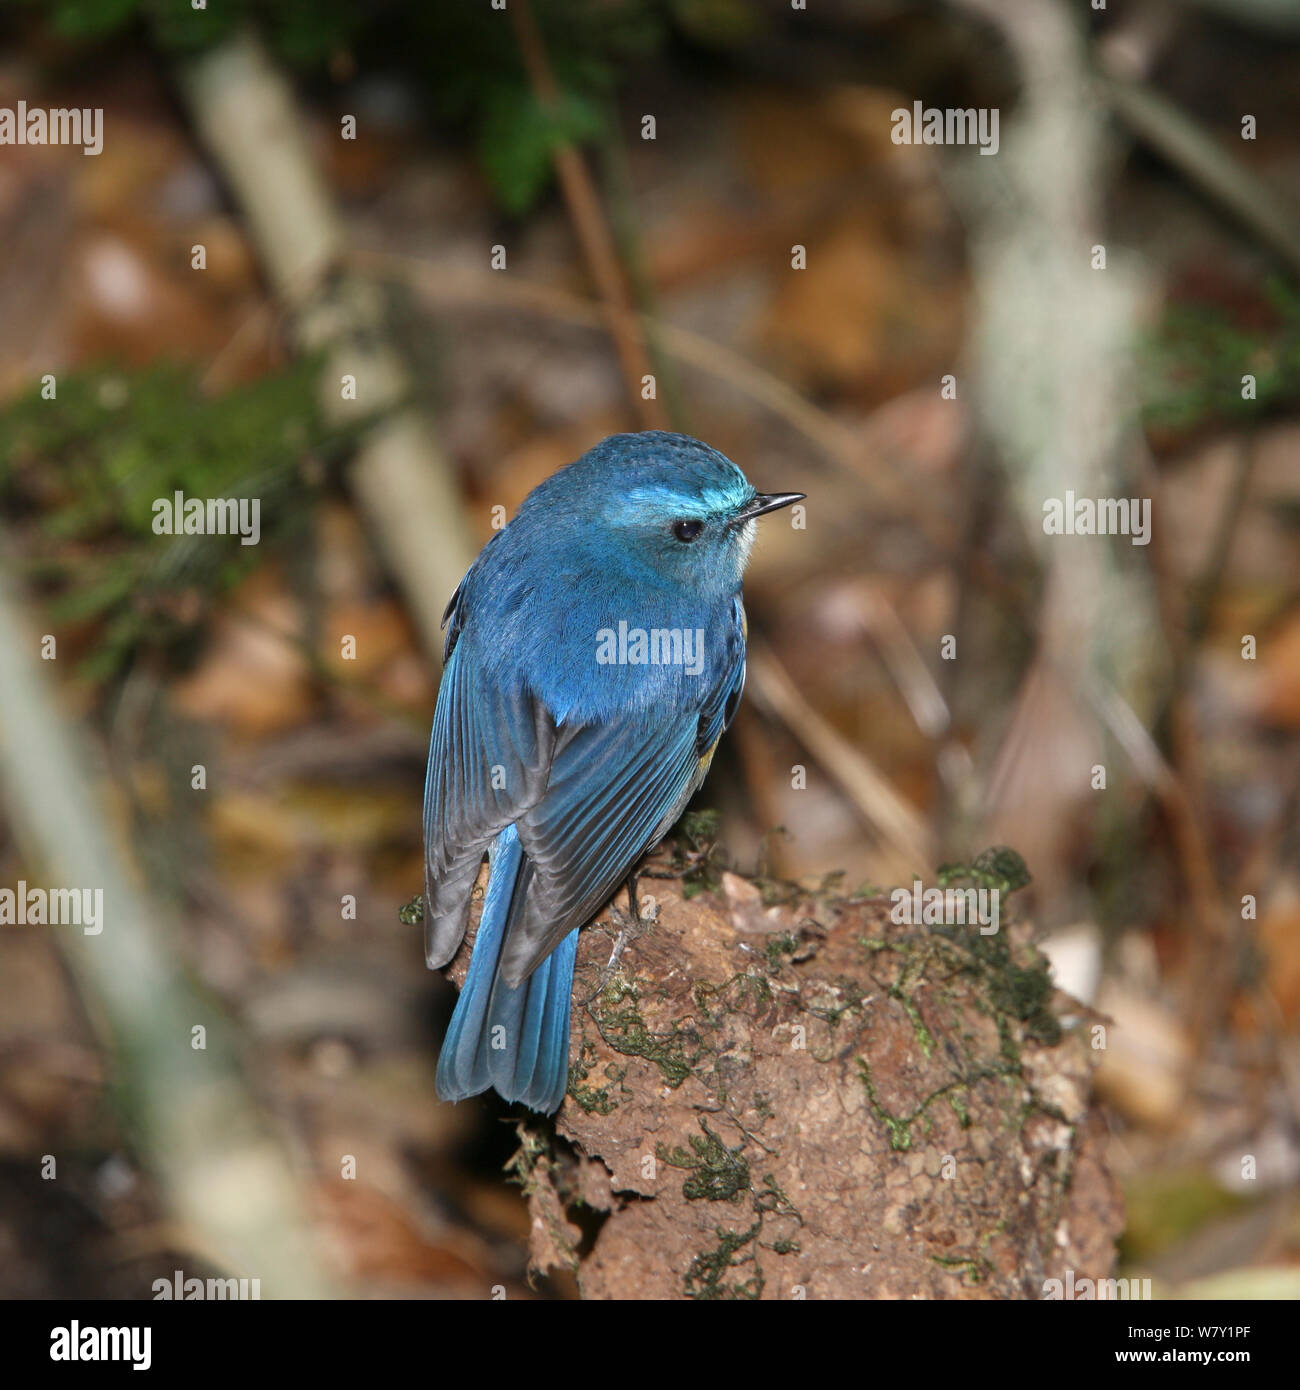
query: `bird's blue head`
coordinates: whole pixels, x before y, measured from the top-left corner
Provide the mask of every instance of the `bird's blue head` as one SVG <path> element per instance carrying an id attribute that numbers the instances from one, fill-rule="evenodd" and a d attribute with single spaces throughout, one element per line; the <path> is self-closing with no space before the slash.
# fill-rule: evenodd
<path id="1" fill-rule="evenodd" d="M 799 493 L 758 494 L 734 462 L 697 439 L 673 433 L 648 431 L 610 436 L 536 489 L 522 508 L 565 506 L 568 534 L 585 539 L 625 567 L 719 598 L 737 591 L 753 543 L 757 517 L 803 498 Z"/>

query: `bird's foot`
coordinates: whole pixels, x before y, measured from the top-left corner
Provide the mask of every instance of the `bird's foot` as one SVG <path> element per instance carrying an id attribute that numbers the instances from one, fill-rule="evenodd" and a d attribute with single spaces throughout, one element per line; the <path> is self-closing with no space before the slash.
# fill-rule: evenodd
<path id="1" fill-rule="evenodd" d="M 658 906 L 652 903 L 644 916 L 636 900 L 636 878 L 628 880 L 628 912 L 611 903 L 609 913 L 618 930 L 610 957 L 588 1002 L 601 994 L 608 985 L 620 965 L 623 953 L 629 943 L 644 934 L 653 924 L 658 914 Z"/>

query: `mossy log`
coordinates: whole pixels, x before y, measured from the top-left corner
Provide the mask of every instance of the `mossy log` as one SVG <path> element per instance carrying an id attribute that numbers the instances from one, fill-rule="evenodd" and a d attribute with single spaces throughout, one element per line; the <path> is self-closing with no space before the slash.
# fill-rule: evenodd
<path id="1" fill-rule="evenodd" d="M 629 941 L 615 970 L 607 969 L 620 914 L 612 907 L 581 938 L 572 1030 L 570 1088 L 554 1125 L 526 1122 L 515 1167 L 530 1196 L 534 1266 L 569 1266 L 586 1298 L 1041 1298 L 1050 1279 L 1109 1277 L 1122 1211 L 1102 1158 L 1100 1120 L 1090 1104 L 1091 1020 L 1081 1005 L 1057 993 L 1023 922 L 983 936 L 976 925 L 909 925 L 892 921 L 890 894 L 846 896 L 722 873 L 702 889 L 696 871 L 641 880 L 642 915 L 653 920 Z M 944 876 L 949 883 L 1015 888 L 1018 858 L 1000 851 Z M 464 978 L 468 945 L 450 968 L 457 984 Z"/>

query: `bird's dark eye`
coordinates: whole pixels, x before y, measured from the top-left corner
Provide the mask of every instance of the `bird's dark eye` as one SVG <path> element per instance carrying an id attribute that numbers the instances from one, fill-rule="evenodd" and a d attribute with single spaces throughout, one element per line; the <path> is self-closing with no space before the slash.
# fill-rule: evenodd
<path id="1" fill-rule="evenodd" d="M 686 542 L 692 541 L 703 531 L 704 523 L 698 520 L 680 520 L 672 524 L 672 533 L 679 541 Z"/>

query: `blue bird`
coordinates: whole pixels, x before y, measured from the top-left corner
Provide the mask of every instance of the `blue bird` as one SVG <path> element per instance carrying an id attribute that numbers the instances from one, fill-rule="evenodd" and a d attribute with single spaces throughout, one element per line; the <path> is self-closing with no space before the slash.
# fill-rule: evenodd
<path id="1" fill-rule="evenodd" d="M 467 930 L 471 897 L 485 851 L 489 858 L 489 879 L 468 973 L 442 1046 L 436 1077 L 439 1096 L 457 1101 L 492 1088 L 544 1114 L 558 1109 L 567 1089 L 570 1007 L 578 930 L 596 915 L 640 859 L 670 829 L 706 775 L 719 740 L 738 706 L 745 678 L 746 620 L 739 590 L 759 516 L 802 499 L 801 493 L 759 494 L 729 459 L 693 437 L 650 431 L 610 437 L 533 489 L 511 522 L 486 544 L 451 598 L 444 616 L 444 666 L 432 731 L 424 801 L 426 962 L 434 970 L 454 957 Z"/>

